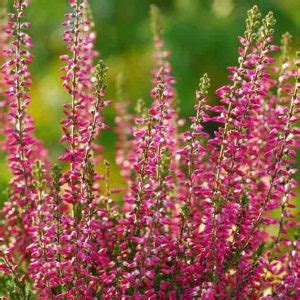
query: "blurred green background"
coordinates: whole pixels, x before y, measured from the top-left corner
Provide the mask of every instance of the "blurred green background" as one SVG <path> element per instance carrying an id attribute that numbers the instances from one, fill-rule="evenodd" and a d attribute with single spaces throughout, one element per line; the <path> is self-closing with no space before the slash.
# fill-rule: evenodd
<path id="1" fill-rule="evenodd" d="M 109 75 L 108 98 L 115 101 L 115 80 L 118 73 L 122 71 L 126 80 L 125 85 L 126 95 L 132 100 L 133 106 L 138 98 L 143 98 L 146 102 L 150 102 L 149 91 L 151 87 L 150 80 L 152 42 L 151 30 L 149 24 L 149 7 L 152 2 L 160 7 L 164 15 L 164 34 L 167 48 L 173 52 L 171 60 L 173 67 L 173 72 L 177 79 L 177 88 L 182 118 L 189 116 L 193 110 L 194 93 L 199 77 L 206 72 L 211 76 L 212 84 L 210 95 L 211 103 L 217 102 L 214 91 L 217 87 L 227 82 L 227 66 L 236 64 L 237 60 L 238 35 L 243 33 L 246 11 L 257 3 L 264 14 L 272 9 L 277 20 L 276 29 L 276 41 L 279 42 L 281 34 L 288 30 L 294 37 L 294 48 L 299 47 L 300 17 L 300 0 L 263 0 L 259 1 L 241 0 L 163 0 L 159 1 L 141 0 L 90 0 L 94 15 L 98 34 L 96 46 L 109 67 Z M 31 68 L 33 76 L 32 101 L 29 111 L 36 121 L 36 134 L 46 145 L 54 162 L 62 152 L 64 147 L 58 141 L 61 135 L 59 121 L 63 118 L 62 105 L 70 99 L 62 88 L 59 56 L 65 53 L 65 43 L 61 40 L 63 29 L 61 25 L 64 19 L 64 13 L 68 12 L 67 0 L 32 0 L 27 15 L 32 24 L 30 31 L 35 47 L 33 51 L 35 59 Z M 114 146 L 116 139 L 112 129 L 102 135 L 98 141 L 104 145 L 104 155 L 107 160 L 114 161 Z M 105 119 L 107 124 L 114 126 L 114 110 L 110 107 L 105 113 Z M 6 168 L 0 166 L 1 170 L 0 183 L 1 190 L 7 184 L 8 174 L 2 173 Z M 118 185 L 121 179 L 115 174 L 114 185 Z M 5 164 L 4 156 L 1 152 L 0 164 Z M 13 0 L 8 0 L 10 6 Z"/>

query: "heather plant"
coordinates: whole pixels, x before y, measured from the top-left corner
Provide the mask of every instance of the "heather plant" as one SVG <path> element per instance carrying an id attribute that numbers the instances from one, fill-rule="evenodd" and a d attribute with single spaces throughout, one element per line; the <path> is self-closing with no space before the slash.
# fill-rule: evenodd
<path id="1" fill-rule="evenodd" d="M 0 295 L 6 299 L 277 299 L 300 299 L 300 244 L 295 206 L 295 158 L 300 130 L 296 125 L 299 110 L 300 60 L 291 56 L 291 36 L 287 33 L 283 34 L 280 48 L 273 44 L 275 19 L 272 12 L 262 17 L 257 5 L 248 11 L 245 32 L 239 38 L 238 65 L 229 67 L 229 83 L 216 91 L 220 104 L 212 107 L 206 103 L 211 81 L 206 73 L 201 77 L 196 91 L 194 113 L 185 123 L 180 119 L 169 52 L 165 47 L 162 31 L 162 17 L 157 7 L 151 6 L 152 24 L 154 39 L 151 103 L 148 107 L 139 99 L 134 113 L 130 111 L 130 102 L 124 96 L 121 75 L 117 79 L 118 93 L 116 128 L 119 140 L 116 146 L 116 161 L 126 182 L 126 188 L 122 191 L 111 189 L 110 162 L 104 160 L 97 137 L 110 127 L 103 122 L 106 107 L 111 104 L 105 97 L 108 68 L 102 60 L 96 63 L 99 55 L 94 46 L 96 33 L 88 0 L 69 0 L 70 13 L 65 14 L 64 37 L 68 54 L 62 56 L 62 83 L 67 93 L 60 141 L 66 148 L 56 164 L 51 164 L 43 144 L 34 136 L 34 124 L 27 111 L 30 100 L 31 75 L 29 66 L 32 60 L 31 39 L 27 32 L 26 10 L 30 0 L 15 0 L 12 12 L 5 17 L 5 6 L 0 7 L 2 20 L 0 36 L 4 59 L 1 69 L 1 145 L 6 154 L 11 177 L 5 203 L 1 213 L 0 250 Z M 216 122 L 219 128 L 210 136 L 205 130 L 205 122 Z M 103 175 L 96 171 L 98 163 L 105 165 Z M 281 49 L 277 62 L 272 53 Z M 115 194 L 121 192 L 122 201 L 117 202 Z"/>

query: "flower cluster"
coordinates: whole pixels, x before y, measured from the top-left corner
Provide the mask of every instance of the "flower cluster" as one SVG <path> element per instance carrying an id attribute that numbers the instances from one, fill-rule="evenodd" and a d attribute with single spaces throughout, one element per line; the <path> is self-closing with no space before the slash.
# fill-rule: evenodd
<path id="1" fill-rule="evenodd" d="M 27 108 L 30 101 L 30 96 L 28 92 L 31 82 L 31 76 L 29 72 L 28 66 L 31 62 L 32 56 L 29 50 L 32 47 L 31 40 L 26 31 L 30 24 L 24 21 L 24 11 L 28 5 L 28 1 L 19 1 L 14 3 L 15 13 L 8 14 L 8 19 L 6 29 L 6 33 L 9 46 L 3 50 L 6 60 L 2 67 L 2 76 L 5 88 L 5 94 L 3 107 L 7 109 L 7 124 L 2 125 L 7 137 L 3 143 L 3 148 L 8 154 L 9 168 L 12 172 L 13 176 L 10 182 L 11 191 L 10 196 L 11 201 L 5 203 L 3 212 L 6 216 L 7 224 L 7 230 L 4 237 L 9 238 L 9 247 L 17 247 L 20 251 L 20 263 L 26 254 L 25 249 L 30 238 L 27 232 L 30 230 L 32 214 L 28 208 L 36 209 L 36 190 L 34 189 L 33 168 L 36 159 L 43 161 L 47 166 L 47 154 L 43 147 L 42 143 L 36 139 L 32 133 L 34 129 L 33 120 L 27 115 Z"/>
<path id="2" fill-rule="evenodd" d="M 34 135 L 34 124 L 27 111 L 30 100 L 31 77 L 28 66 L 31 62 L 31 40 L 26 31 L 30 24 L 23 20 L 30 0 L 14 0 L 13 11 L 2 24 L 0 38 L 5 46 L 2 50 L 5 58 L 0 75 L 1 133 L 4 137 L 1 146 L 7 154 L 11 178 L 6 202 L 1 212 L 2 225 L 0 233 L 0 296 L 11 299 L 299 299 L 300 291 L 300 243 L 294 202 L 296 185 L 294 164 L 300 129 L 294 126 L 298 119 L 300 99 L 300 59 L 298 55 L 294 63 L 290 56 L 291 36 L 287 33 L 282 36 L 281 47 L 273 45 L 275 19 L 271 12 L 262 18 L 257 5 L 248 11 L 245 33 L 239 37 L 238 64 L 228 68 L 230 83 L 216 90 L 220 105 L 208 106 L 210 80 L 207 74 L 203 75 L 196 90 L 194 112 L 183 129 L 184 122 L 180 120 L 176 101 L 175 80 L 169 59 L 171 53 L 165 49 L 162 31 L 162 19 L 157 7 L 151 6 L 152 23 L 154 39 L 151 103 L 148 108 L 140 99 L 134 113 L 130 113 L 130 102 L 124 98 L 120 76 L 117 82 L 118 99 L 115 131 L 118 135 L 116 162 L 127 185 L 122 194 L 123 200 L 118 206 L 114 198 L 118 191 L 111 189 L 110 163 L 104 160 L 105 170 L 102 175 L 95 171 L 97 164 L 103 160 L 97 138 L 101 131 L 109 128 L 103 121 L 104 110 L 110 103 L 106 98 L 107 67 L 102 60 L 95 64 L 98 53 L 94 50 L 95 29 L 88 0 L 69 0 L 70 13 L 66 14 L 64 39 L 68 53 L 60 58 L 64 63 L 62 81 L 70 99 L 64 106 L 65 117 L 61 122 L 63 134 L 60 141 L 65 145 L 65 151 L 59 158 L 59 163 L 51 166 L 44 146 Z M 205 122 L 219 123 L 218 128 L 211 137 L 205 130 Z M 277 62 L 272 53 L 281 49 L 281 55 Z"/>

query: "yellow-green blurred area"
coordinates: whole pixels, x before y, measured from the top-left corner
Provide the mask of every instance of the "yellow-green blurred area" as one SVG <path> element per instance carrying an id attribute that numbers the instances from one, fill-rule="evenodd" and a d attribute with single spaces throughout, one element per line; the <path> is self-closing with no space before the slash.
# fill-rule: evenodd
<path id="1" fill-rule="evenodd" d="M 194 94 L 200 77 L 205 71 L 209 74 L 212 83 L 209 100 L 212 104 L 219 100 L 213 95 L 216 88 L 228 82 L 226 67 L 237 63 L 237 51 L 238 43 L 237 36 L 244 33 L 246 13 L 255 3 L 259 6 L 263 14 L 273 11 L 277 20 L 276 29 L 276 42 L 279 43 L 281 34 L 288 31 L 294 36 L 294 51 L 299 46 L 300 14 L 300 0 L 263 0 L 259 1 L 241 0 L 163 0 L 159 1 L 141 0 L 90 0 L 95 20 L 98 35 L 96 48 L 100 51 L 101 57 L 109 67 L 108 99 L 116 100 L 115 83 L 117 73 L 122 72 L 125 78 L 125 91 L 133 106 L 139 98 L 143 98 L 148 104 L 151 100 L 149 93 L 151 86 L 150 72 L 153 65 L 152 56 L 152 37 L 149 19 L 149 7 L 152 2 L 160 7 L 164 16 L 164 35 L 167 48 L 173 52 L 171 60 L 174 74 L 177 79 L 177 87 L 181 118 L 193 114 Z M 62 88 L 59 56 L 66 53 L 65 44 L 62 40 L 64 14 L 69 10 L 67 0 L 32 0 L 26 16 L 31 23 L 30 33 L 35 46 L 33 53 L 35 58 L 31 68 L 33 77 L 32 98 L 30 112 L 36 122 L 36 134 L 45 144 L 54 163 L 63 151 L 63 145 L 59 143 L 61 132 L 59 121 L 63 118 L 62 107 L 64 103 L 70 101 L 68 94 Z M 110 131 L 104 133 L 98 140 L 104 147 L 104 158 L 114 162 L 116 136 L 113 132 L 115 112 L 112 107 L 105 111 L 105 121 L 112 127 Z M 2 190 L 7 185 L 8 175 L 3 153 L 1 155 L 0 169 L 1 167 L 0 186 Z M 122 182 L 113 164 L 113 187 Z M 8 0 L 10 7 L 13 0 Z"/>

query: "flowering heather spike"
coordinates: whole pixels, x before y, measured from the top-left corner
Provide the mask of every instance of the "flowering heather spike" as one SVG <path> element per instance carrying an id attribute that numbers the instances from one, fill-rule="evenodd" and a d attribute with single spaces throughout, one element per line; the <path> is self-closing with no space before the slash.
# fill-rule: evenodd
<path id="1" fill-rule="evenodd" d="M 171 75 L 172 71 L 172 67 L 169 61 L 171 53 L 165 49 L 163 36 L 162 33 L 162 16 L 160 10 L 152 4 L 151 11 L 154 48 L 153 56 L 155 60 L 155 67 L 152 73 L 154 89 L 152 91 L 152 96 L 154 99 L 150 109 L 150 114 L 162 114 L 162 106 L 165 111 L 165 115 L 164 119 L 159 126 L 157 130 L 162 132 L 164 142 L 158 149 L 158 156 L 162 155 L 166 157 L 170 156 L 176 158 L 169 161 L 165 159 L 162 168 L 167 170 L 160 180 L 165 181 L 164 193 L 165 193 L 168 201 L 159 201 L 163 207 L 158 206 L 157 208 L 163 212 L 167 226 L 176 226 L 176 217 L 178 213 L 179 207 L 175 205 L 175 199 L 178 193 L 176 191 L 175 184 L 179 171 L 179 162 L 176 155 L 178 148 L 179 137 L 178 134 L 178 107 L 176 97 L 176 92 L 174 86 L 176 82 L 175 78 Z M 157 99 L 159 95 L 155 94 L 161 83 L 163 86 L 164 102 L 163 104 Z M 162 162 L 163 161 L 158 161 L 157 170 Z M 163 150 L 160 149 L 161 146 Z"/>
<path id="2" fill-rule="evenodd" d="M 64 135 L 61 140 L 67 143 L 66 153 L 59 159 L 70 163 L 70 171 L 65 174 L 65 179 L 69 186 L 64 196 L 65 200 L 70 203 L 76 204 L 81 197 L 81 174 L 93 146 L 94 137 L 98 129 L 99 123 L 99 111 L 101 107 L 106 105 L 106 102 L 101 103 L 102 94 L 105 88 L 103 84 L 105 78 L 100 78 L 105 72 L 101 63 L 97 70 L 96 87 L 91 86 L 91 81 L 88 76 L 93 68 L 92 64 L 94 56 L 93 41 L 86 26 L 90 27 L 91 21 L 86 19 L 87 13 L 86 14 L 87 1 L 70 1 L 70 5 L 74 13 L 66 15 L 67 21 L 63 24 L 69 27 L 65 32 L 64 39 L 68 44 L 68 48 L 71 52 L 71 56 L 63 56 L 62 60 L 67 61 L 67 66 L 63 68 L 67 73 L 63 77 L 65 87 L 71 96 L 71 103 L 65 105 L 65 111 L 66 119 L 62 121 Z M 101 128 L 105 128 L 103 123 Z"/>
<path id="3" fill-rule="evenodd" d="M 155 50 L 153 54 L 155 61 L 155 68 L 152 72 L 154 87 L 161 81 L 165 86 L 166 101 L 165 105 L 168 110 L 168 115 L 170 115 L 170 119 L 167 124 L 166 128 L 169 132 L 168 134 L 169 144 L 169 148 L 171 155 L 175 154 L 178 141 L 177 127 L 178 119 L 176 96 L 175 90 L 173 86 L 176 82 L 175 78 L 171 76 L 172 68 L 170 63 L 167 58 L 170 57 L 171 53 L 165 50 L 163 37 L 161 33 L 162 25 L 162 17 L 159 9 L 155 5 L 151 5 L 151 12 L 154 42 L 154 46 Z M 176 169 L 176 163 L 174 162 L 170 168 Z M 154 101 L 153 108 L 156 104 Z"/>
<path id="4" fill-rule="evenodd" d="M 186 274 L 186 281 L 182 282 L 183 286 L 189 286 L 189 282 L 196 281 L 200 279 L 195 273 L 194 267 L 196 264 L 195 259 L 196 253 L 193 249 L 197 246 L 196 242 L 198 233 L 198 229 L 201 224 L 202 214 L 200 209 L 201 205 L 199 199 L 205 198 L 210 191 L 203 183 L 207 180 L 208 173 L 203 169 L 207 157 L 207 153 L 203 142 L 208 136 L 203 130 L 202 123 L 206 115 L 205 111 L 206 99 L 210 85 L 210 80 L 205 73 L 200 81 L 196 94 L 197 103 L 195 106 L 196 115 L 190 119 L 191 123 L 189 130 L 185 132 L 182 137 L 182 142 L 183 146 L 178 152 L 180 159 L 182 165 L 186 167 L 186 171 L 179 175 L 179 185 L 186 188 L 181 190 L 179 198 L 183 203 L 180 215 L 178 241 L 177 239 L 178 246 L 176 258 L 176 272 L 172 279 L 173 285 L 177 274 L 178 276 L 182 273 Z"/>
<path id="5" fill-rule="evenodd" d="M 289 189 L 290 182 L 293 171 L 289 167 L 293 162 L 294 153 L 293 152 L 292 147 L 296 144 L 294 138 L 295 130 L 293 129 L 293 125 L 297 120 L 298 116 L 297 109 L 299 98 L 299 86 L 300 64 L 296 59 L 297 72 L 295 88 L 292 96 L 291 96 L 289 108 L 282 124 L 281 132 L 276 136 L 276 140 L 275 148 L 273 151 L 274 161 L 270 168 L 269 181 L 269 185 L 264 194 L 260 207 L 255 211 L 250 228 L 248 229 L 247 238 L 241 242 L 239 248 L 241 252 L 250 247 L 256 247 L 257 243 L 257 239 L 260 239 L 259 232 L 259 226 L 264 223 L 268 224 L 266 220 L 264 220 L 264 214 L 274 206 L 274 201 L 276 206 L 276 200 L 281 199 L 288 196 L 290 192 Z M 284 184 L 285 189 L 280 189 L 279 183 Z M 284 263 L 286 257 L 283 257 L 281 263 Z M 284 244 L 289 249 L 290 244 Z M 273 261 L 273 267 L 276 265 Z M 282 205 L 285 202 L 281 202 Z"/>
<path id="6" fill-rule="evenodd" d="M 7 114 L 6 112 L 7 108 L 7 104 L 5 100 L 5 83 L 4 79 L 5 75 L 4 70 L 1 70 L 0 75 L 0 131 L 1 139 L 5 131 L 5 126 L 7 123 Z M 0 63 L 2 66 L 3 62 L 4 46 L 7 42 L 7 36 L 5 32 L 7 28 L 7 13 L 6 11 L 7 1 L 2 1 L 0 5 Z"/>
<path id="7" fill-rule="evenodd" d="M 184 148 L 179 151 L 182 160 L 188 168 L 186 182 L 182 183 L 182 185 L 186 185 L 188 189 L 187 194 L 183 195 L 184 206 L 182 208 L 180 226 L 180 232 L 179 243 L 181 244 L 186 228 L 186 223 L 188 224 L 191 220 L 192 206 L 198 197 L 199 181 L 199 177 L 201 173 L 201 170 L 197 168 L 203 158 L 205 151 L 201 143 L 201 138 L 206 137 L 206 135 L 203 131 L 202 123 L 205 115 L 204 109 L 205 111 L 206 98 L 210 84 L 210 80 L 207 74 L 205 74 L 200 79 L 199 86 L 196 92 L 196 97 L 198 102 L 195 108 L 196 112 L 196 116 L 191 119 L 192 123 L 189 131 L 185 132 L 183 136 Z"/>
<path id="8" fill-rule="evenodd" d="M 31 85 L 31 76 L 29 72 L 28 66 L 31 62 L 32 56 L 29 50 L 32 47 L 31 40 L 26 31 L 30 23 L 23 21 L 25 9 L 29 5 L 29 1 L 15 1 L 13 5 L 16 14 L 9 14 L 8 28 L 6 31 L 9 37 L 9 48 L 5 49 L 6 61 L 2 68 L 6 89 L 6 100 L 8 108 L 8 124 L 5 124 L 6 138 L 4 145 L 4 149 L 8 154 L 9 167 L 13 176 L 10 183 L 12 190 L 10 201 L 5 204 L 4 211 L 8 216 L 8 221 L 11 238 L 11 245 L 16 245 L 17 249 L 21 251 L 18 258 L 23 258 L 26 254 L 25 248 L 29 240 L 29 236 L 27 233 L 30 227 L 32 210 L 36 207 L 35 199 L 36 195 L 33 185 L 33 177 L 32 172 L 35 159 L 44 159 L 45 152 L 41 143 L 32 134 L 34 127 L 33 122 L 27 113 L 27 108 L 30 101 L 30 97 L 28 93 Z"/>
<path id="9" fill-rule="evenodd" d="M 214 153 L 215 145 L 220 145 L 220 150 L 215 152 L 218 156 L 212 159 L 216 161 L 216 176 L 212 188 L 212 194 L 211 199 L 214 209 L 211 219 L 212 223 L 206 224 L 206 230 L 212 230 L 211 243 L 212 261 L 211 261 L 214 272 L 218 274 L 213 280 L 216 284 L 218 288 L 216 291 L 218 295 L 223 293 L 224 275 L 221 271 L 226 260 L 226 246 L 230 233 L 229 227 L 231 228 L 241 221 L 240 213 L 243 211 L 242 199 L 249 196 L 243 193 L 251 188 L 247 182 L 242 181 L 245 175 L 252 167 L 251 162 L 245 159 L 246 146 L 251 138 L 247 132 L 251 132 L 256 112 L 259 102 L 259 96 L 266 92 L 265 77 L 268 78 L 264 71 L 265 67 L 272 61 L 269 57 L 269 53 L 272 49 L 270 44 L 272 40 L 273 27 L 275 22 L 273 16 L 269 13 L 263 20 L 258 35 L 254 33 L 250 34 L 249 28 L 255 29 L 258 25 L 259 12 L 253 8 L 246 22 L 247 29 L 245 33 L 245 38 L 240 39 L 245 48 L 239 50 L 241 56 L 239 60 L 240 66 L 232 69 L 234 74 L 232 77 L 233 83 L 232 87 L 225 87 L 219 90 L 218 94 L 225 98 L 227 103 L 229 101 L 227 112 L 224 113 L 220 107 L 221 117 L 213 117 L 212 120 L 225 123 L 224 127 L 217 133 L 215 138 L 209 141 L 209 145 Z M 219 248 L 224 247 L 224 251 L 215 252 Z M 256 22 L 251 16 L 256 14 Z M 253 43 L 257 37 L 256 48 Z M 217 111 L 215 107 L 211 111 Z M 247 37 L 251 39 L 246 42 Z M 215 245 L 220 242 L 219 246 Z M 249 145 L 249 149 L 253 149 Z"/>
<path id="10" fill-rule="evenodd" d="M 245 37 L 240 37 L 240 41 L 243 47 L 239 49 L 240 56 L 239 59 L 239 68 L 233 68 L 234 75 L 232 77 L 233 83 L 232 87 L 226 86 L 218 90 L 217 93 L 219 95 L 224 99 L 223 102 L 227 104 L 229 100 L 229 102 L 226 114 L 222 113 L 221 117 L 212 119 L 214 120 L 225 123 L 224 128 L 222 131 L 221 136 L 219 141 L 214 141 L 214 143 L 220 144 L 221 148 L 218 155 L 217 162 L 217 172 L 216 177 L 213 188 L 214 194 L 216 194 L 219 187 L 220 176 L 222 169 L 222 162 L 224 158 L 225 145 L 224 144 L 228 136 L 229 132 L 229 128 L 232 116 L 234 105 L 236 89 L 241 85 L 241 76 L 243 76 L 243 68 L 247 65 L 249 57 L 252 53 L 248 53 L 250 47 L 253 43 L 257 36 L 255 31 L 259 24 L 260 14 L 256 5 L 250 10 L 248 12 L 248 17 L 246 21 L 246 26 Z"/>
<path id="11" fill-rule="evenodd" d="M 104 108 L 110 104 L 110 101 L 105 101 L 103 100 L 105 93 L 106 87 L 107 73 L 108 69 L 104 62 L 100 60 L 95 69 L 95 75 L 93 87 L 93 101 L 91 104 L 90 112 L 91 114 L 91 119 L 89 123 L 88 130 L 89 130 L 88 137 L 83 148 L 85 149 L 84 160 L 85 164 L 92 155 L 92 149 L 97 150 L 93 143 L 98 134 L 100 129 L 108 129 L 107 125 L 103 123 L 101 112 L 102 112 Z"/>
<path id="12" fill-rule="evenodd" d="M 232 101 L 235 95 L 236 89 L 240 84 L 241 78 L 239 77 L 243 74 L 239 74 L 247 64 L 248 52 L 251 45 L 255 40 L 257 36 L 256 31 L 255 31 L 259 24 L 260 14 L 256 5 L 250 10 L 248 12 L 248 17 L 246 20 L 246 25 L 245 38 L 241 37 L 240 41 L 243 47 L 240 51 L 241 56 L 239 58 L 239 67 L 234 69 L 233 84 L 231 88 L 227 87 L 223 87 L 217 91 L 217 94 L 225 98 L 229 99 L 229 103 L 227 111 L 225 118 L 225 123 L 221 138 L 221 149 L 219 153 L 218 162 L 218 166 L 214 190 L 218 189 L 219 182 L 220 178 L 221 166 L 220 166 L 222 162 L 224 153 L 224 142 L 227 138 L 228 132 L 228 128 L 234 106 L 233 101 Z"/>
<path id="13" fill-rule="evenodd" d="M 101 113 L 103 109 L 110 104 L 110 101 L 104 101 L 103 98 L 105 94 L 107 74 L 108 69 L 104 62 L 101 59 L 95 68 L 95 81 L 93 87 L 93 94 L 94 96 L 90 112 L 92 116 L 88 126 L 88 132 L 86 141 L 83 145 L 83 149 L 85 149 L 84 153 L 83 168 L 84 170 L 86 164 L 91 160 L 93 147 L 93 143 L 98 134 L 100 129 L 107 129 L 107 125 L 103 124 Z M 83 179 L 84 182 L 84 176 Z"/>
<path id="14" fill-rule="evenodd" d="M 94 219 L 101 214 L 96 208 L 99 200 L 95 196 L 95 180 L 100 178 L 94 171 L 92 159 L 94 145 L 93 143 L 100 129 L 106 129 L 106 125 L 102 121 L 101 113 L 104 107 L 108 105 L 110 101 L 103 101 L 107 69 L 102 60 L 96 67 L 93 87 L 91 91 L 89 85 L 91 81 L 89 77 L 87 61 L 92 61 L 93 51 L 90 38 L 86 33 L 85 26 L 90 25 L 90 21 L 86 19 L 86 13 L 87 1 L 69 1 L 73 12 L 66 15 L 67 20 L 64 25 L 70 27 L 65 31 L 64 39 L 68 44 L 68 49 L 72 55 L 62 57 L 62 60 L 67 61 L 67 66 L 63 68 L 67 73 L 63 76 L 64 86 L 71 96 L 71 103 L 65 105 L 65 112 L 66 118 L 62 122 L 64 134 L 61 140 L 67 143 L 66 153 L 59 159 L 70 163 L 70 170 L 63 175 L 64 181 L 67 185 L 61 196 L 62 200 L 72 205 L 72 216 L 65 219 L 62 239 L 69 241 L 65 247 L 66 251 L 71 252 L 76 259 L 72 260 L 65 252 L 65 267 L 63 271 L 72 274 L 75 278 L 72 286 L 68 288 L 68 295 L 79 296 L 83 294 L 90 295 L 90 291 L 86 291 L 87 287 L 83 284 L 83 280 L 91 271 L 88 259 L 95 256 L 96 245 L 92 241 L 99 235 L 98 231 L 101 225 Z M 88 237 L 83 232 L 89 232 Z M 83 290 L 78 290 L 79 285 Z M 99 258 L 106 254 L 104 253 Z"/>
<path id="15" fill-rule="evenodd" d="M 150 233 L 157 224 L 157 210 L 166 210 L 166 206 L 172 206 L 172 197 L 168 195 L 166 203 L 161 199 L 163 194 L 168 194 L 168 190 L 172 184 L 172 175 L 168 172 L 161 177 L 162 158 L 164 155 L 175 154 L 177 140 L 176 121 L 177 120 L 174 100 L 175 92 L 172 86 L 174 79 L 170 76 L 171 68 L 166 59 L 170 54 L 163 49 L 163 39 L 158 35 L 160 26 L 157 24 L 154 27 L 154 43 L 156 52 L 154 54 L 156 61 L 156 68 L 153 72 L 153 80 L 154 88 L 152 91 L 153 102 L 148 115 L 143 118 L 136 119 L 138 125 L 135 132 L 135 142 L 132 148 L 136 150 L 135 157 L 131 154 L 132 165 L 132 169 L 137 175 L 132 187 L 133 195 L 127 195 L 128 202 L 134 203 L 132 214 L 134 225 L 132 231 L 134 235 L 145 234 L 141 232 L 139 227 L 144 227 L 147 218 L 140 216 L 141 213 L 144 214 L 146 209 L 150 211 L 145 214 L 151 213 L 151 209 L 154 208 L 152 225 L 151 226 Z M 156 193 L 155 189 L 157 189 L 159 194 L 163 184 L 167 184 L 168 187 L 158 198 L 155 195 L 151 201 L 150 188 Z M 159 13 L 158 9 L 152 6 L 151 11 L 152 11 L 153 23 L 157 23 Z M 168 181 L 163 182 L 165 177 Z"/>
<path id="16" fill-rule="evenodd" d="M 46 192 L 45 170 L 43 165 L 40 161 L 36 161 L 32 171 L 34 183 L 33 183 L 36 193 L 36 209 L 34 213 L 32 213 L 32 223 L 30 228 L 30 232 L 32 236 L 32 241 L 30 245 L 28 245 L 27 250 L 30 255 L 30 263 L 28 269 L 30 278 L 35 279 L 34 286 L 43 291 L 50 285 L 46 283 L 50 281 L 53 275 L 48 272 L 47 271 L 45 264 L 52 260 L 51 246 L 53 229 L 49 224 L 53 219 L 51 214 L 49 196 Z M 49 268 L 50 264 L 46 267 Z"/>
<path id="17" fill-rule="evenodd" d="M 82 4 L 83 10 L 81 33 L 79 38 L 81 42 L 81 50 L 80 56 L 81 60 L 80 65 L 80 77 L 79 81 L 81 84 L 81 97 L 82 103 L 81 107 L 84 108 L 79 110 L 79 115 L 80 113 L 82 119 L 86 120 L 91 118 L 90 110 L 93 105 L 93 82 L 94 78 L 89 74 L 94 74 L 95 71 L 94 66 L 95 62 L 95 58 L 99 55 L 95 48 L 96 34 L 95 29 L 95 25 L 91 9 L 88 0 L 84 0 Z M 96 151 L 98 147 L 93 145 Z"/>

